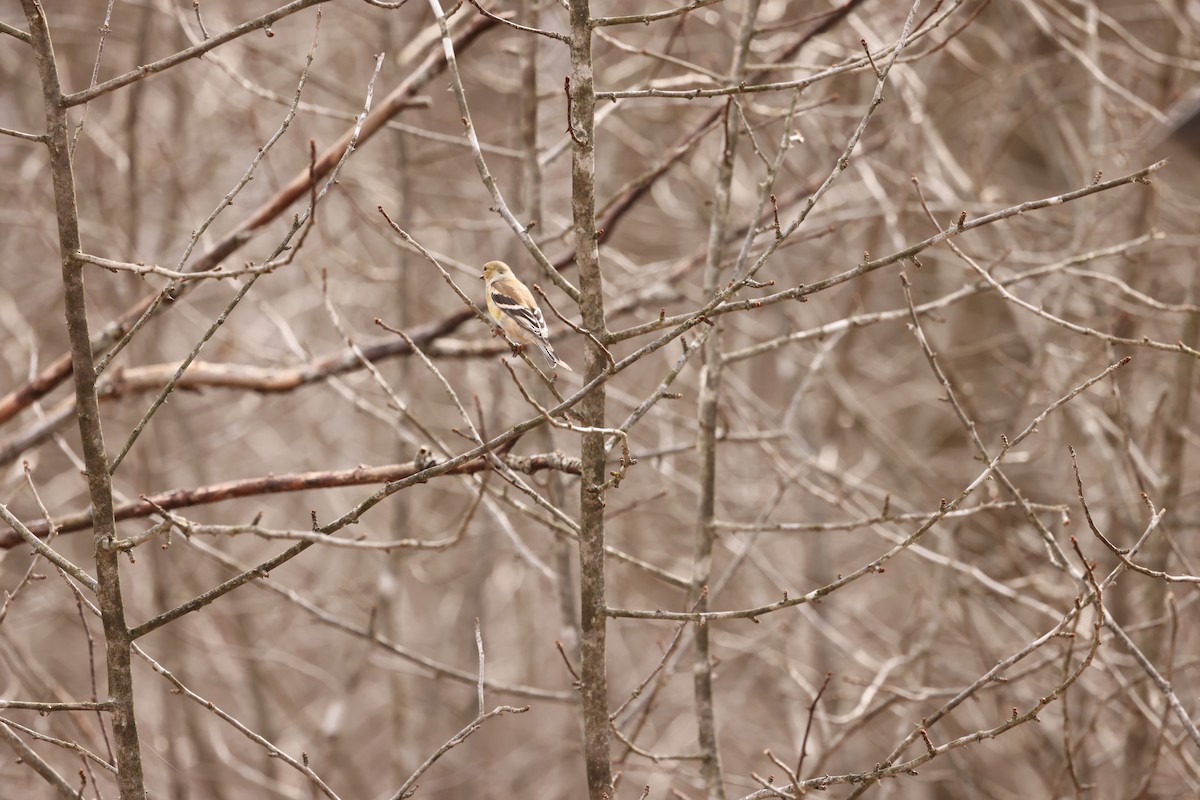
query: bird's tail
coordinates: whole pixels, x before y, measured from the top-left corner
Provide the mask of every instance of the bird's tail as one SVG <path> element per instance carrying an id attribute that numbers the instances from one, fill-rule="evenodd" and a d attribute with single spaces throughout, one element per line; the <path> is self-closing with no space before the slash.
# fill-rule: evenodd
<path id="1" fill-rule="evenodd" d="M 556 369 L 560 367 L 567 371 L 575 371 L 564 361 L 557 357 L 549 343 L 545 342 L 539 342 L 543 353 L 549 365 L 552 369 Z"/>

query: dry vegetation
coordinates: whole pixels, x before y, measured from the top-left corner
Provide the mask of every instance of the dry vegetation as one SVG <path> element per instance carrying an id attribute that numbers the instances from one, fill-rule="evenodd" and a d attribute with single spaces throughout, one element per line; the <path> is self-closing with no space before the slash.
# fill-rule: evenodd
<path id="1" fill-rule="evenodd" d="M 452 7 L 442 34 L 437 2 L 162 0 L 6 0 L 0 7 L 0 517 L 0 797 L 231 798 L 793 798 L 801 796 L 1167 798 L 1200 792 L 1197 433 L 1194 410 L 1200 194 L 1186 131 L 1164 141 L 1170 112 L 1200 73 L 1200 6 L 1186 0 L 869 0 L 673 2 L 495 0 Z M 541 290 L 557 350 L 576 370 L 546 382 L 536 353 L 515 354 L 478 313 L 481 264 L 500 257 Z"/>

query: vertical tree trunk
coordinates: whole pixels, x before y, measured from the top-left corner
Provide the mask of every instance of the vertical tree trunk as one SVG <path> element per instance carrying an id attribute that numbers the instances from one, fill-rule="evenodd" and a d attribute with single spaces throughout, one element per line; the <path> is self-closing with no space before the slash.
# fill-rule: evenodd
<path id="1" fill-rule="evenodd" d="M 709 333 L 702 352 L 698 418 L 698 444 L 700 455 L 700 500 L 689 602 L 699 611 L 707 610 L 707 588 L 711 574 L 716 531 L 714 525 L 717 489 L 717 434 L 722 368 L 720 324 Z M 696 624 L 694 649 L 693 686 L 700 752 L 702 757 L 701 770 L 709 800 L 725 800 L 723 773 L 717 736 L 711 649 L 708 624 Z M 704 294 L 710 298 L 719 291 L 729 215 L 731 194 L 740 121 L 733 98 L 726 105 L 720 158 L 714 187 L 715 191 L 710 220 L 704 278 Z M 731 85 L 742 78 L 758 12 L 759 0 L 752 0 L 745 11 L 729 76 Z"/>
<path id="2" fill-rule="evenodd" d="M 603 433 L 591 432 L 582 434 L 581 515 L 580 530 L 581 666 L 584 742 L 590 800 L 612 797 L 612 781 L 606 659 L 606 613 L 604 546 L 605 536 L 604 497 L 594 490 L 604 483 L 607 457 Z M 584 327 L 602 339 L 606 328 L 602 291 L 603 287 L 595 225 L 594 84 L 593 80 L 591 19 L 588 0 L 570 0 L 570 54 L 571 58 L 570 113 L 568 123 L 572 129 L 572 208 L 581 294 L 581 314 Z M 606 390 L 602 384 L 581 402 L 580 411 L 584 424 L 597 429 L 605 424 Z M 602 373 L 607 365 L 602 351 L 589 342 L 585 359 L 585 377 L 590 381 Z"/>
<path id="3" fill-rule="evenodd" d="M 112 719 L 121 800 L 142 800 L 145 792 L 133 698 L 131 640 L 124 613 L 119 571 L 119 553 L 113 545 L 116 538 L 111 478 L 101 424 L 82 270 L 85 264 L 77 258 L 81 245 L 67 115 L 48 25 L 38 0 L 21 0 L 29 23 L 42 90 L 46 116 L 46 142 L 49 151 L 62 270 L 65 312 L 75 390 L 76 409 L 92 510 L 98 598 L 105 636 L 108 694 L 113 704 Z"/>

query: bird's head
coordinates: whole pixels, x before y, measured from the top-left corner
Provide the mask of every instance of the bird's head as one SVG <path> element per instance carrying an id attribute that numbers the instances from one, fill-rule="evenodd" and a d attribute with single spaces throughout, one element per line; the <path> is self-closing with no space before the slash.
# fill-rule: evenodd
<path id="1" fill-rule="evenodd" d="M 487 282 L 498 279 L 513 277 L 513 273 L 510 267 L 502 261 L 488 261 L 483 268 L 482 279 Z"/>

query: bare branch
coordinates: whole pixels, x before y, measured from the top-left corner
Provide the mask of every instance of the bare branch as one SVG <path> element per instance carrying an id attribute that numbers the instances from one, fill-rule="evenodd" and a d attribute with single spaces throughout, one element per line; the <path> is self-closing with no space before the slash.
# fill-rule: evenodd
<path id="1" fill-rule="evenodd" d="M 4 127 L 0 127 L 0 135 L 4 135 L 36 143 L 44 143 L 48 140 L 46 134 L 32 134 Z"/>
<path id="2" fill-rule="evenodd" d="M 420 765 L 392 796 L 392 800 L 404 800 L 404 798 L 412 797 L 417 787 L 415 781 L 437 761 L 450 750 L 464 741 L 481 727 L 488 720 L 504 714 L 524 713 L 529 710 L 529 706 L 518 707 L 506 706 L 498 706 L 491 711 L 478 716 L 451 738 Z"/>
<path id="3" fill-rule="evenodd" d="M 1007 438 L 1004 445 L 983 471 L 952 500 L 943 500 L 938 511 L 928 515 L 923 523 L 899 544 L 862 566 L 817 589 L 795 598 L 787 597 L 775 602 L 751 608 L 719 612 L 699 612 L 648 610 L 610 608 L 606 611 L 610 617 L 674 621 L 687 620 L 696 622 L 729 619 L 753 619 L 784 608 L 815 602 L 866 575 L 878 573 L 884 564 L 920 540 L 925 533 L 957 507 L 991 476 L 1010 450 L 1038 429 L 1039 425 L 1059 408 L 1128 363 L 1127 357 L 1073 388 L 1044 409 L 1015 437 Z"/>
<path id="4" fill-rule="evenodd" d="M 295 0 L 289 4 L 206 40 L 199 44 L 101 83 L 83 91 L 63 96 L 62 101 L 65 108 L 80 105 L 154 74 L 162 72 L 184 62 L 201 56 L 211 50 L 254 31 L 267 28 L 274 23 L 302 10 L 329 0 Z"/>
<path id="5" fill-rule="evenodd" d="M 494 14 L 483 7 L 478 0 L 468 0 L 483 15 L 495 21 L 506 25 L 518 31 L 535 34 L 565 43 L 569 41 L 566 35 L 556 32 L 527 26 L 519 24 L 505 17 Z"/>
<path id="6" fill-rule="evenodd" d="M 694 10 L 719 3 L 723 0 L 692 0 L 692 2 L 674 9 L 658 12 L 642 14 L 611 17 L 600 17 L 592 19 L 592 26 L 596 28 L 630 24 L 639 24 L 648 25 L 654 22 L 686 14 Z"/>
<path id="7" fill-rule="evenodd" d="M 14 752 L 18 760 L 29 765 L 48 783 L 57 790 L 60 796 L 70 799 L 78 798 L 79 795 L 53 767 L 44 760 L 17 735 L 7 721 L 0 719 L 0 736 Z"/>
<path id="8" fill-rule="evenodd" d="M 377 467 L 359 467 L 348 470 L 273 475 L 225 482 L 191 489 L 178 489 L 147 496 L 138 501 L 116 505 L 115 516 L 118 521 L 147 517 L 159 509 L 171 510 L 215 503 L 240 498 L 327 488 L 385 483 L 410 477 L 436 463 L 435 459 L 427 458 Z M 556 470 L 579 475 L 579 460 L 554 453 L 523 456 L 503 455 L 506 467 L 527 474 L 548 470 Z M 90 510 L 54 519 L 54 524 L 61 533 L 68 533 L 87 529 L 93 523 Z M 16 529 L 29 531 L 34 539 L 47 533 L 47 523 L 36 521 L 23 525 L 0 504 L 0 515 Z M 479 458 L 459 464 L 444 474 L 450 475 L 468 475 L 488 470 L 487 464 Z M 0 549 L 7 549 L 22 541 L 33 542 L 22 537 L 14 541 L 12 537 L 0 538 Z"/>
<path id="9" fill-rule="evenodd" d="M 7 23 L 0 21 L 0 32 L 13 37 L 27 44 L 33 44 L 33 38 L 29 33 L 22 31 Z"/>
<path id="10" fill-rule="evenodd" d="M 216 243 L 193 265 L 196 271 L 212 270 L 280 215 L 299 198 L 308 196 L 313 178 L 322 179 L 341 161 L 354 133 L 353 128 L 318 156 L 314 172 L 306 168 Z M 358 145 L 362 145 L 381 129 L 396 113 L 410 105 L 412 96 L 446 66 L 442 55 L 434 51 L 395 89 L 379 105 L 362 125 Z M 0 399 L 0 424 L 13 417 L 31 403 L 44 396 L 72 373 L 68 354 L 59 357 L 26 384 Z M 164 295 L 155 293 L 142 300 L 106 326 L 95 338 L 91 345 L 94 351 L 102 350 L 123 338 L 126 342 L 134 331 L 161 310 Z M 483 17 L 476 17 L 463 26 L 454 45 L 460 49 L 468 46 L 495 23 Z M 172 299 L 178 299 L 180 291 L 172 292 Z"/>

